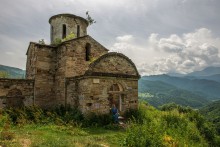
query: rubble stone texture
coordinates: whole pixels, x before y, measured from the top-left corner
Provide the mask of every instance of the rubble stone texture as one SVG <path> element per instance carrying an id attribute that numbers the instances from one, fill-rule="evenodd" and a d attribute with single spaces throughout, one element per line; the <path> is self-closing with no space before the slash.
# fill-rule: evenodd
<path id="1" fill-rule="evenodd" d="M 24 105 L 26 106 L 30 106 L 34 104 L 34 80 L 15 79 L 0 79 L 0 108 L 9 107 L 19 107 Z"/>
<path id="2" fill-rule="evenodd" d="M 26 80 L 18 80 L 0 79 L 0 97 L 1 95 L 0 107 L 4 107 L 7 106 L 6 101 L 2 101 L 8 97 L 14 97 L 7 101 L 8 105 L 16 107 L 20 105 L 29 105 L 34 104 L 44 108 L 54 107 L 60 105 L 67 105 L 79 107 L 83 113 L 92 112 L 103 114 L 104 113 L 108 113 L 114 103 L 121 113 L 123 113 L 127 110 L 132 109 L 136 109 L 138 105 L 138 84 L 139 74 L 133 62 L 129 58 L 122 54 L 113 52 L 108 53 L 108 50 L 89 35 L 87 35 L 87 30 L 88 22 L 83 18 L 70 14 L 60 14 L 51 17 L 49 21 L 51 25 L 51 41 L 53 42 L 56 37 L 62 39 L 64 33 L 67 35 L 72 32 L 78 34 L 75 38 L 65 41 L 58 45 L 48 45 L 31 42 L 27 51 Z M 9 87 L 4 85 L 11 83 Z M 16 96 L 16 94 L 18 99 L 14 100 Z"/>

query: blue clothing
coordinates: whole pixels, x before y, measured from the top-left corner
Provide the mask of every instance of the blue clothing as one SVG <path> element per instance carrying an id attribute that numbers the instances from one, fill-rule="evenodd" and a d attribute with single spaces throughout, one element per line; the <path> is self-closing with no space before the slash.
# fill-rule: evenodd
<path id="1" fill-rule="evenodd" d="M 114 115 L 118 112 L 117 108 L 112 108 L 112 114 Z"/>
<path id="2" fill-rule="evenodd" d="M 119 118 L 118 109 L 116 108 L 112 108 L 112 111 L 111 109 L 113 116 L 114 122 L 117 123 L 118 123 L 118 116 Z"/>

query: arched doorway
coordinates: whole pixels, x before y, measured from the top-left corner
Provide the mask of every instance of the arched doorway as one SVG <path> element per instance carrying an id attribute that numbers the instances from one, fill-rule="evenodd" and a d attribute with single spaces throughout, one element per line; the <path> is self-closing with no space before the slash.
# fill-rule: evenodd
<path id="1" fill-rule="evenodd" d="M 124 92 L 123 87 L 119 84 L 113 84 L 110 88 L 109 93 L 108 91 L 109 95 L 109 105 L 111 108 L 114 103 L 115 105 L 119 111 L 120 112 L 121 112 L 125 109 L 123 108 L 124 96 Z"/>
<path id="2" fill-rule="evenodd" d="M 23 100 L 24 96 L 23 98 L 22 93 L 19 89 L 15 88 L 13 89 L 12 89 L 8 92 L 6 100 L 6 107 L 22 107 L 23 105 Z"/>

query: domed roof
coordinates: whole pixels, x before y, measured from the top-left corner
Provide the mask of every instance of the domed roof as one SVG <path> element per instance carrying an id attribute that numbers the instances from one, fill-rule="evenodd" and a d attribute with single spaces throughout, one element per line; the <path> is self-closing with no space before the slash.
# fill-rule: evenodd
<path id="1" fill-rule="evenodd" d="M 58 14 L 51 17 L 50 16 L 49 23 L 51 23 L 51 20 L 58 17 L 63 17 L 61 16 L 66 17 L 77 18 L 82 20 L 83 21 L 88 25 L 89 24 L 87 20 L 85 18 L 72 14 L 66 13 L 62 13 L 64 14 Z"/>

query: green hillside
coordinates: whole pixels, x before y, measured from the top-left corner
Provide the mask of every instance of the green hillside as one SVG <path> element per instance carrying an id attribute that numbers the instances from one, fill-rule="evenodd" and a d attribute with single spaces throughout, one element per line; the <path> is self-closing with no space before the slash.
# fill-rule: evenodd
<path id="1" fill-rule="evenodd" d="M 220 83 L 220 74 L 214 74 L 216 75 L 204 76 L 187 76 L 184 78 L 193 79 L 204 79 L 218 82 Z"/>
<path id="2" fill-rule="evenodd" d="M 200 109 L 201 114 L 202 114 L 210 121 L 214 124 L 216 128 L 219 135 L 220 135 L 220 101 L 215 101 L 217 102 L 214 102 Z"/>
<path id="3" fill-rule="evenodd" d="M 216 81 L 204 79 L 198 79 L 196 78 L 192 79 L 188 77 L 173 77 L 168 75 L 162 74 L 164 75 L 156 75 L 148 76 L 144 76 L 140 79 L 141 83 L 143 80 L 154 81 L 160 81 L 173 86 L 177 87 L 177 88 L 189 91 L 193 93 L 199 94 L 204 97 L 211 100 L 216 100 L 220 99 L 220 90 L 219 92 L 220 87 L 220 83 Z"/>
<path id="4" fill-rule="evenodd" d="M 210 102 L 212 102 L 211 101 L 200 95 L 186 90 L 180 89 L 172 85 L 159 81 L 149 81 L 144 79 L 140 79 L 138 83 L 139 89 L 139 98 L 148 102 L 152 105 L 156 107 L 157 107 L 164 104 L 173 102 L 180 105 L 193 107 L 194 108 L 198 108 L 204 106 Z"/>
<path id="5" fill-rule="evenodd" d="M 6 72 L 7 76 L 5 77 L 10 78 L 20 78 L 18 79 L 23 78 L 25 77 L 25 71 L 21 69 L 13 67 L 2 65 L 0 65 L 0 73 L 3 73 L 5 75 Z"/>
<path id="6" fill-rule="evenodd" d="M 83 117 L 81 113 L 75 109 L 69 109 L 59 108 L 49 111 L 34 107 L 28 107 L 20 109 L 8 109 L 0 112 L 0 146 L 63 146 L 67 147 L 78 146 L 82 147 L 93 146 L 99 147 L 116 146 L 130 146 L 137 147 L 154 146 L 163 146 L 167 147 L 174 146 L 216 146 L 220 143 L 219 138 L 216 133 L 212 128 L 212 124 L 208 122 L 196 111 L 188 108 L 175 105 L 175 107 L 166 106 L 160 110 L 158 110 L 147 104 L 141 103 L 137 111 L 132 110 L 126 113 L 124 116 L 127 120 L 124 125 L 120 126 L 113 123 L 110 115 L 99 115 L 99 116 L 92 114 L 86 116 L 88 117 Z"/>

